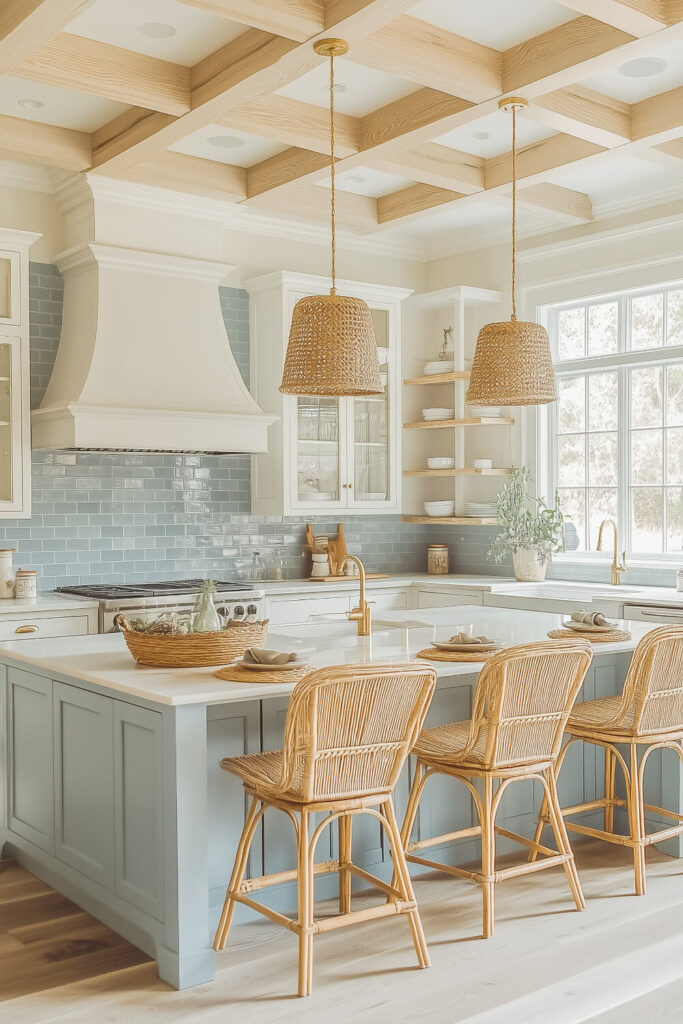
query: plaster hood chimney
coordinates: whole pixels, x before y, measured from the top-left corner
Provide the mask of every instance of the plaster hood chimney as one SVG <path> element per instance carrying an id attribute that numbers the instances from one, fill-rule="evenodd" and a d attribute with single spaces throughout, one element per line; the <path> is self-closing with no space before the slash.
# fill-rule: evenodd
<path id="1" fill-rule="evenodd" d="M 267 451 L 267 428 L 277 417 L 263 413 L 245 386 L 231 351 L 220 306 L 218 285 L 234 267 L 194 256 L 180 256 L 87 241 L 63 253 L 55 260 L 64 278 L 64 313 L 62 334 L 54 369 L 42 403 L 32 414 L 32 445 L 38 449 L 66 449 L 227 453 L 253 453 Z"/>

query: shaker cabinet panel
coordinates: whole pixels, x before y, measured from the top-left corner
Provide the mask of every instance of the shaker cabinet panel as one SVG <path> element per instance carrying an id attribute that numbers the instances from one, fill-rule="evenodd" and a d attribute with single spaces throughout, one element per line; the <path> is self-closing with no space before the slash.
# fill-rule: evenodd
<path id="1" fill-rule="evenodd" d="M 114 779 L 116 854 L 116 872 L 115 887 L 117 895 L 159 920 L 163 918 L 164 873 L 162 808 L 163 804 L 162 714 L 120 701 L 114 701 Z"/>
<path id="2" fill-rule="evenodd" d="M 10 830 L 21 836 L 47 852 L 52 852 L 54 848 L 53 731 L 52 682 L 44 677 L 9 668 L 8 673 L 8 747 L 9 769 L 8 816 Z"/>
<path id="3" fill-rule="evenodd" d="M 54 707 L 55 849 L 57 857 L 91 879 L 111 889 L 114 885 L 114 860 L 113 709 L 112 699 L 80 688 L 55 682 L 53 691 Z"/>

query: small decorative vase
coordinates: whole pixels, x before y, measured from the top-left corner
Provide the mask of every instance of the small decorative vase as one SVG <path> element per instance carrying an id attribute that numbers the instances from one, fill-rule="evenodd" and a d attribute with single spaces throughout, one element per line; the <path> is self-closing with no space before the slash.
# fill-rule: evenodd
<path id="1" fill-rule="evenodd" d="M 14 549 L 0 549 L 0 599 L 11 599 L 14 597 L 15 575 L 12 565 L 12 556 Z"/>
<path id="2" fill-rule="evenodd" d="M 215 587 L 212 581 L 205 581 L 201 592 L 198 596 L 195 607 L 195 613 L 193 623 L 193 632 L 214 632 L 223 629 L 223 624 L 214 604 Z"/>
<path id="3" fill-rule="evenodd" d="M 521 548 L 513 553 L 513 563 L 516 579 L 521 582 L 543 582 L 545 578 L 547 563 L 540 560 L 537 551 L 531 548 Z"/>

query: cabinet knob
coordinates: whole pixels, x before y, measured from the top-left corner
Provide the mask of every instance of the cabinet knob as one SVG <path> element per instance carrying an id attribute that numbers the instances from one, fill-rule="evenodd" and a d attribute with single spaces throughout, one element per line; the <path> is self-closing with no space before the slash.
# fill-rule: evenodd
<path id="1" fill-rule="evenodd" d="M 35 624 L 29 624 L 20 626 L 15 629 L 15 634 L 22 634 L 33 633 L 39 631 L 39 626 Z"/>

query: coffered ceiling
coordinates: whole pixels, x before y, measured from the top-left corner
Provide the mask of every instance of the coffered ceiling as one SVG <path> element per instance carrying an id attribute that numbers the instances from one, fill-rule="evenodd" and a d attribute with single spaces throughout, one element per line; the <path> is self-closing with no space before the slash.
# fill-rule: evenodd
<path id="1" fill-rule="evenodd" d="M 399 239 L 440 239 L 459 230 L 486 232 L 509 219 L 510 119 L 496 107 L 501 94 L 523 94 L 531 103 L 518 125 L 522 228 L 538 232 L 561 224 L 586 222 L 614 210 L 615 194 L 634 206 L 683 193 L 683 0 L 476 0 L 102 0 L 4 0 L 0 7 L 0 159 L 42 164 L 66 172 L 81 171 L 211 197 L 291 220 L 325 221 L 329 214 L 328 62 L 313 52 L 313 40 L 331 34 L 349 40 L 349 54 L 336 62 L 338 220 L 343 228 L 362 234 L 390 231 Z"/>

